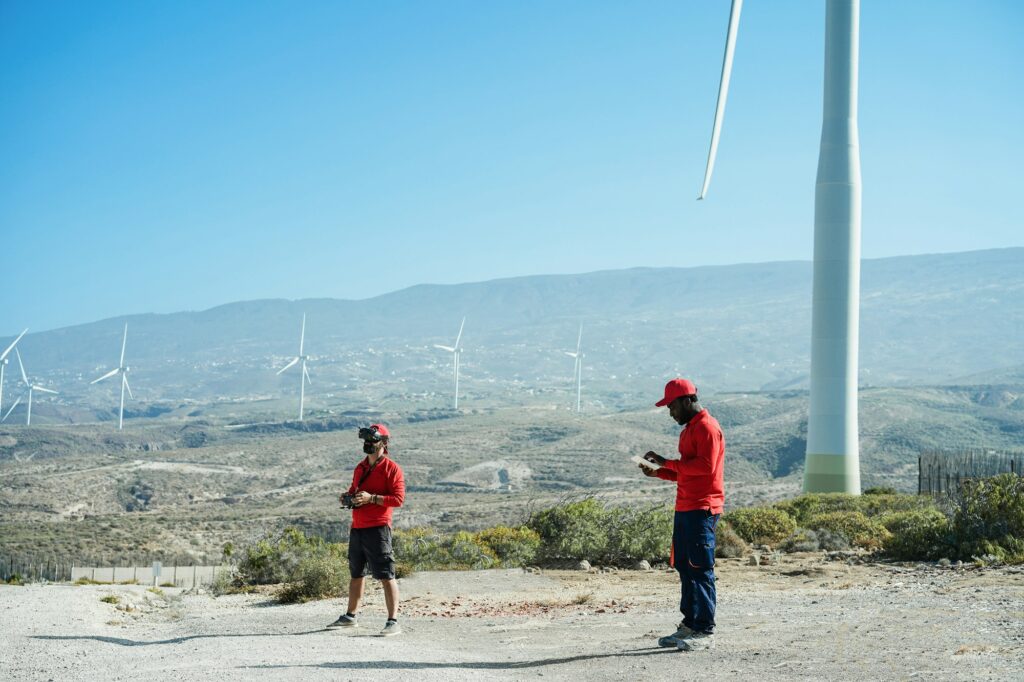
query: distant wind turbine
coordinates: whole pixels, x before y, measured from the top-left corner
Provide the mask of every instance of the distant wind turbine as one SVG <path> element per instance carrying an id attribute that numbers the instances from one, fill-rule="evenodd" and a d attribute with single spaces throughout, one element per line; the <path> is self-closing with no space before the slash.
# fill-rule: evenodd
<path id="1" fill-rule="evenodd" d="M 300 336 L 300 343 L 298 355 L 276 373 L 279 375 L 301 361 L 300 390 L 299 421 L 303 421 L 304 417 L 304 395 L 305 387 L 307 383 L 311 384 L 307 368 L 307 364 L 308 356 L 304 354 L 304 339 L 306 316 L 303 314 Z"/>
<path id="2" fill-rule="evenodd" d="M 31 425 L 31 419 L 34 390 L 52 394 L 57 394 L 58 392 L 35 384 L 29 381 L 21 358 L 19 349 L 15 348 L 15 353 L 18 360 L 23 382 L 28 387 L 28 397 L 27 410 L 26 425 Z"/>
<path id="3" fill-rule="evenodd" d="M 803 491 L 860 493 L 858 422 L 858 347 L 861 223 L 861 176 L 857 116 L 858 100 L 859 0 L 826 0 L 823 115 L 815 192 L 810 401 Z M 726 102 L 742 0 L 732 0 L 720 85 L 704 180 L 698 199 L 705 198 L 712 175 Z"/>
<path id="4" fill-rule="evenodd" d="M 119 412 L 119 430 L 123 428 L 123 415 L 125 396 L 126 389 L 130 397 L 134 400 L 127 377 L 130 368 L 125 365 L 125 356 L 127 332 L 127 323 L 125 323 L 121 354 L 118 367 L 89 383 L 94 384 L 116 375 L 120 374 L 121 380 L 120 405 Z"/>
<path id="5" fill-rule="evenodd" d="M 582 324 L 580 324 L 577 346 L 575 352 L 565 352 L 566 355 L 575 359 L 574 370 L 574 380 L 576 384 L 577 391 L 576 410 L 577 414 L 581 412 L 581 392 L 582 354 L 581 350 L 582 328 Z"/>
<path id="6" fill-rule="evenodd" d="M 15 401 L 4 415 L 0 419 L 0 423 L 5 422 L 7 418 L 11 414 L 21 401 L 21 396 L 18 396 Z"/>
<path id="7" fill-rule="evenodd" d="M 454 394 L 454 409 L 458 409 L 459 385 L 459 376 L 460 358 L 462 350 L 461 341 L 465 320 L 465 316 L 462 320 L 456 340 L 452 347 L 435 344 L 435 348 L 441 349 L 453 353 Z"/>
<path id="8" fill-rule="evenodd" d="M 28 329 L 26 328 L 0 355 L 0 414 L 2 414 L 2 404 L 3 390 L 4 372 L 5 366 L 9 363 L 8 354 L 12 351 L 23 336 L 27 333 Z"/>

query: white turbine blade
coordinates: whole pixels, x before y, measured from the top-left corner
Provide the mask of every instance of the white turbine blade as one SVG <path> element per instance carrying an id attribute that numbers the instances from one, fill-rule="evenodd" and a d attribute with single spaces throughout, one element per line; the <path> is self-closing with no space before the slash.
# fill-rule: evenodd
<path id="1" fill-rule="evenodd" d="M 440 349 L 445 350 L 449 352 L 455 352 L 455 348 L 450 347 L 437 344 L 434 344 L 434 347 Z"/>
<path id="2" fill-rule="evenodd" d="M 299 362 L 300 357 L 294 357 L 289 363 L 279 370 L 277 372 L 278 375 L 282 373 Z"/>
<path id="3" fill-rule="evenodd" d="M 30 386 L 23 364 L 20 354 L 20 350 L 15 347 L 15 352 L 17 357 L 23 381 L 26 386 Z"/>
<path id="4" fill-rule="evenodd" d="M 130 385 L 128 382 L 126 374 L 122 374 L 124 386 L 125 386 L 131 399 L 134 400 L 134 396 L 131 390 Z"/>
<path id="5" fill-rule="evenodd" d="M 581 349 L 582 331 L 582 325 L 581 323 L 579 330 L 578 341 L 577 343 L 576 354 L 579 355 Z"/>
<path id="6" fill-rule="evenodd" d="M 32 388 L 36 391 L 40 391 L 53 394 L 58 394 L 58 392 L 38 385 L 33 385 Z"/>
<path id="7" fill-rule="evenodd" d="M 578 355 L 578 353 L 569 352 L 565 352 L 566 355 L 570 357 L 576 358 Z"/>
<path id="8" fill-rule="evenodd" d="M 303 373 L 305 381 L 310 385 L 312 384 L 311 380 L 309 376 L 308 370 L 304 365 L 303 369 Z"/>
<path id="9" fill-rule="evenodd" d="M 28 329 L 26 328 L 0 355 L 0 361 L 7 357 L 10 352 L 17 344 L 23 336 L 27 333 Z"/>
<path id="10" fill-rule="evenodd" d="M 120 371 L 120 368 L 116 368 L 98 378 L 90 382 L 90 384 L 95 384 L 106 379 L 115 375 Z"/>
<path id="11" fill-rule="evenodd" d="M 455 344 L 454 345 L 455 348 L 459 348 L 459 344 L 461 339 L 466 318 L 464 317 L 462 320 Z"/>
<path id="12" fill-rule="evenodd" d="M 122 347 L 119 366 L 124 368 L 124 360 L 126 347 L 127 329 L 127 323 L 125 323 L 124 330 Z"/>
<path id="13" fill-rule="evenodd" d="M 712 135 L 704 179 L 698 200 L 702 200 L 706 195 L 712 176 L 726 103 L 732 66 L 735 44 L 742 5 L 742 0 L 732 0 L 728 30 L 717 102 Z"/>
<path id="14" fill-rule="evenodd" d="M 20 402 L 22 398 L 19 396 L 6 413 L 0 421 L 6 421 L 7 417 L 10 415 Z"/>
<path id="15" fill-rule="evenodd" d="M 300 351 L 299 353 L 300 357 L 303 353 L 304 343 L 304 336 L 306 316 L 304 313 L 303 316 L 300 337 Z"/>

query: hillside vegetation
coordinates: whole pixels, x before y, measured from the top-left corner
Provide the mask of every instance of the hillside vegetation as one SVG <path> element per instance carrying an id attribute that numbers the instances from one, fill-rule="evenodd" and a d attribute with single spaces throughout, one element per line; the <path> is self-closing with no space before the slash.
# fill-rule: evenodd
<path id="1" fill-rule="evenodd" d="M 180 562 L 218 560 L 224 542 L 239 542 L 292 525 L 334 541 L 347 537 L 347 518 L 336 502 L 360 456 L 355 426 L 382 419 L 395 433 L 392 454 L 405 470 L 409 493 L 406 506 L 395 514 L 398 527 L 431 526 L 444 532 L 523 524 L 533 510 L 565 498 L 593 495 L 611 503 L 627 496 L 639 504 L 663 504 L 673 499 L 671 485 L 641 477 L 628 457 L 650 449 L 673 455 L 678 431 L 664 411 L 652 408 L 626 412 L 577 415 L 566 410 L 509 407 L 465 412 L 347 413 L 303 422 L 274 422 L 239 428 L 232 425 L 242 414 L 222 420 L 167 416 L 130 422 L 122 433 L 105 426 L 10 426 L 0 429 L 0 550 L 51 557 L 122 559 L 157 556 Z M 915 491 L 917 456 L 922 448 L 1015 448 L 1024 429 L 1024 413 L 1011 403 L 991 405 L 988 391 L 978 388 L 866 389 L 861 393 L 863 484 Z M 710 394 L 705 402 L 724 426 L 728 446 L 726 465 L 727 504 L 730 509 L 792 497 L 800 490 L 806 429 L 806 393 Z"/>

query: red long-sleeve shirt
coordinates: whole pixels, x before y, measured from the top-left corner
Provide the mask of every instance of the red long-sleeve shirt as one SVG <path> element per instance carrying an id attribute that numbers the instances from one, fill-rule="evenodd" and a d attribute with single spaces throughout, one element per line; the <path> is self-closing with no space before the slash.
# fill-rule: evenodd
<path id="1" fill-rule="evenodd" d="M 385 525 L 391 526 L 393 508 L 403 506 L 405 492 L 404 475 L 398 464 L 383 454 L 378 460 L 372 471 L 361 485 L 359 483 L 370 466 L 366 457 L 357 465 L 353 473 L 352 483 L 348 490 L 349 494 L 354 494 L 360 491 L 364 491 L 372 495 L 379 495 L 381 504 L 369 503 L 352 510 L 352 529 L 375 527 Z"/>
<path id="2" fill-rule="evenodd" d="M 708 508 L 714 514 L 722 513 L 724 506 L 724 464 L 725 440 L 719 423 L 705 409 L 692 418 L 680 434 L 678 449 L 681 458 L 677 460 L 667 460 L 656 473 L 659 478 L 677 481 L 676 511 L 689 511 Z"/>

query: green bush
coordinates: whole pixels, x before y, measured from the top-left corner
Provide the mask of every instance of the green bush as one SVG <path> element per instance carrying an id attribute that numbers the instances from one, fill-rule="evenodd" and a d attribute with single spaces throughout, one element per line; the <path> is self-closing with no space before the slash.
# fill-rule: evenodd
<path id="1" fill-rule="evenodd" d="M 241 561 L 232 575 L 213 587 L 215 592 L 244 591 L 254 585 L 269 584 L 283 584 L 277 595 L 279 600 L 285 603 L 340 596 L 347 592 L 348 576 L 346 544 L 329 543 L 318 537 L 309 537 L 296 527 L 288 527 L 277 536 L 268 536 L 244 548 Z"/>
<path id="2" fill-rule="evenodd" d="M 585 499 L 536 512 L 530 516 L 527 526 L 539 535 L 541 542 L 538 552 L 538 558 L 542 561 L 569 559 L 585 559 L 593 561 L 604 555 L 608 542 L 607 514 L 603 505 L 594 499 Z"/>
<path id="3" fill-rule="evenodd" d="M 332 544 L 327 551 L 314 553 L 303 558 L 298 565 L 290 581 L 284 584 L 277 594 L 278 600 L 282 603 L 299 603 L 317 599 L 333 598 L 346 595 L 350 576 L 346 557 L 337 550 L 342 545 Z"/>
<path id="4" fill-rule="evenodd" d="M 302 560 L 324 544 L 323 539 L 307 537 L 299 528 L 289 527 L 282 531 L 280 535 L 264 537 L 253 544 L 245 547 L 242 552 L 242 557 L 238 565 L 238 579 L 241 583 L 250 585 L 269 584 L 277 584 L 287 582 L 294 574 Z"/>
<path id="5" fill-rule="evenodd" d="M 715 530 L 716 542 L 715 556 L 718 558 L 732 558 L 746 556 L 750 551 L 750 547 L 726 521 L 719 521 Z"/>
<path id="6" fill-rule="evenodd" d="M 444 538 L 439 532 L 432 528 L 423 526 L 396 531 L 393 537 L 393 549 L 396 562 L 400 562 L 414 570 L 429 570 L 440 569 L 450 558 L 444 546 Z"/>
<path id="7" fill-rule="evenodd" d="M 858 501 L 858 510 L 862 512 L 869 517 L 879 517 L 893 513 L 931 510 L 938 511 L 933 498 L 929 496 L 909 494 L 897 494 L 880 493 L 871 495 L 862 495 Z"/>
<path id="8" fill-rule="evenodd" d="M 807 493 L 796 498 L 775 504 L 775 508 L 784 511 L 794 519 L 799 527 L 806 527 L 811 518 L 825 513 L 858 511 L 870 517 L 901 511 L 908 511 L 935 508 L 934 502 L 930 497 L 893 493 L 887 488 L 875 488 L 859 496 L 842 493 Z"/>
<path id="9" fill-rule="evenodd" d="M 478 569 L 485 569 L 495 567 L 499 562 L 497 556 L 489 546 L 480 540 L 472 533 L 465 531 L 458 531 L 448 539 L 447 546 L 453 568 Z"/>
<path id="10" fill-rule="evenodd" d="M 910 561 L 926 561 L 935 560 L 955 554 L 950 528 L 949 519 L 938 509 L 925 509 L 921 510 L 893 512 L 880 518 L 879 521 L 891 535 L 883 541 L 883 550 L 893 558 Z"/>
<path id="11" fill-rule="evenodd" d="M 476 533 L 476 540 L 490 549 L 502 566 L 507 567 L 520 567 L 528 565 L 534 561 L 541 542 L 540 537 L 537 532 L 527 527 L 512 528 L 504 526 L 499 526 L 486 529 Z"/>
<path id="12" fill-rule="evenodd" d="M 819 514 L 810 518 L 806 526 L 809 530 L 823 530 L 843 535 L 853 545 L 869 549 L 875 549 L 880 548 L 890 535 L 889 531 L 879 523 L 867 517 L 862 511 L 833 511 Z"/>
<path id="13" fill-rule="evenodd" d="M 672 509 L 663 505 L 645 507 L 625 506 L 607 507 L 595 499 L 590 498 L 534 512 L 527 523 L 527 527 L 538 534 L 540 543 L 535 555 L 540 562 L 556 562 L 566 560 L 584 560 L 605 565 L 630 566 L 641 560 L 656 561 L 667 561 L 671 544 L 673 517 Z"/>
<path id="14" fill-rule="evenodd" d="M 870 487 L 862 491 L 862 495 L 895 495 L 899 493 L 895 488 L 887 486 L 878 486 L 874 487 Z"/>
<path id="15" fill-rule="evenodd" d="M 775 545 L 790 536 L 797 528 L 796 521 L 787 513 L 779 509 L 768 507 L 755 507 L 735 510 L 724 515 L 723 520 L 729 524 L 742 539 L 749 543 Z"/>
<path id="16" fill-rule="evenodd" d="M 605 510 L 608 539 L 603 552 L 593 557 L 602 565 L 631 566 L 644 559 L 652 563 L 669 560 L 673 527 L 674 513 L 670 507 L 659 505 L 646 507 L 612 507 Z"/>
<path id="17" fill-rule="evenodd" d="M 500 563 L 496 552 L 482 540 L 471 533 L 460 531 L 451 536 L 446 536 L 429 527 L 420 527 L 397 532 L 394 539 L 394 550 L 396 561 L 403 564 L 410 570 L 462 570 L 492 568 Z"/>
<path id="18" fill-rule="evenodd" d="M 1012 563 L 1024 563 L 1024 478 L 1013 474 L 1003 474 L 986 479 L 968 480 L 961 485 L 960 499 L 952 521 L 953 533 L 961 558 Z"/>

